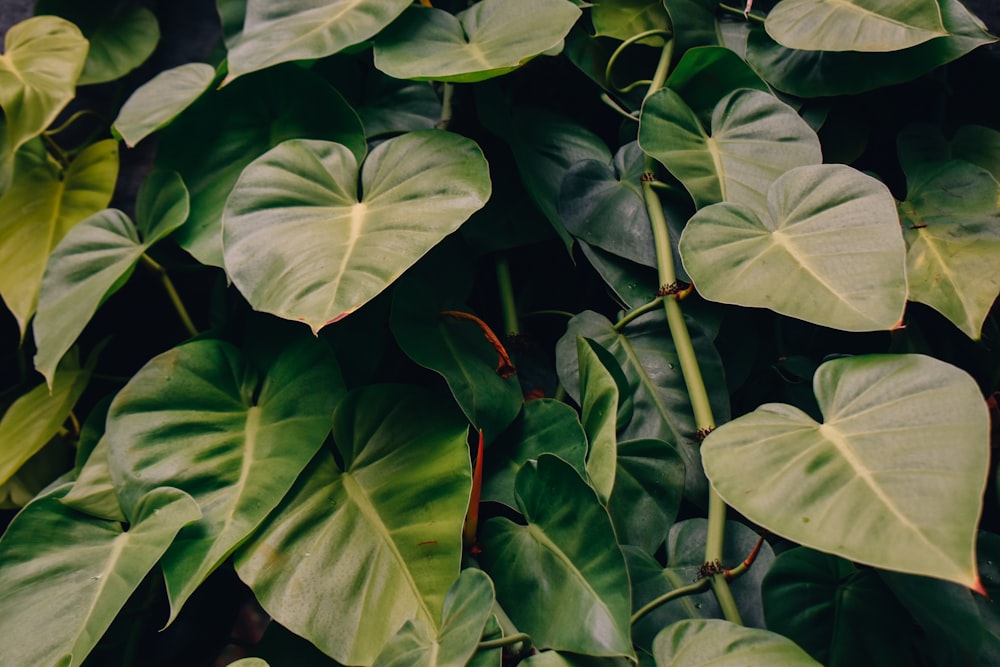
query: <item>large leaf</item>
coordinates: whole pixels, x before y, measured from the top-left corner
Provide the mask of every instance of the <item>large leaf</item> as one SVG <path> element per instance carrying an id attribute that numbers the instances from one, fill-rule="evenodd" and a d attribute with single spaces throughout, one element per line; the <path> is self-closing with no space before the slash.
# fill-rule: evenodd
<path id="1" fill-rule="evenodd" d="M 820 367 L 814 378 L 814 391 L 825 421 L 821 424 L 789 405 L 768 404 L 713 431 L 701 446 L 706 473 L 722 497 L 751 520 L 798 543 L 881 568 L 946 579 L 970 587 L 979 586 L 974 555 L 975 535 L 987 473 L 989 418 L 976 383 L 963 372 L 943 362 L 918 355 L 873 355 L 831 360 Z"/>
<path id="2" fill-rule="evenodd" d="M 48 156 L 40 144 L 33 144 L 18 153 L 11 187 L 0 199 L 0 282 L 0 294 L 17 319 L 22 335 L 37 306 L 38 293 L 46 263 L 52 250 L 71 228 L 89 216 L 103 209 L 111 199 L 118 172 L 118 150 L 116 141 L 104 140 L 87 147 L 64 169 Z"/>
<path id="3" fill-rule="evenodd" d="M 193 590 L 255 529 L 282 498 L 327 437 L 333 408 L 341 391 L 338 370 L 328 349 L 320 342 L 307 338 L 280 351 L 275 358 L 258 370 L 230 344 L 210 339 L 193 341 L 170 350 L 147 363 L 118 394 L 109 411 L 106 434 L 111 470 L 126 516 L 133 518 L 139 497 L 160 486 L 175 486 L 192 495 L 202 508 L 203 518 L 180 533 L 163 561 L 173 619 Z"/>
<path id="4" fill-rule="evenodd" d="M 155 489 L 137 502 L 130 529 L 126 533 L 119 522 L 89 518 L 59 502 L 69 487 L 64 486 L 32 502 L 11 524 L 0 543 L 0 606 L 8 612 L 0 615 L 0 653 L 10 665 L 57 665 L 71 667 L 80 666 L 129 598 L 183 526 L 197 519 L 200 513 L 196 503 L 186 494 L 172 488 Z"/>
<path id="5" fill-rule="evenodd" d="M 889 329 L 902 317 L 906 299 L 905 249 L 892 195 L 881 182 L 849 167 L 841 165 L 816 165 L 792 169 L 772 184 L 767 194 L 767 211 L 756 211 L 738 204 L 722 203 L 703 208 L 688 222 L 679 244 L 685 267 L 701 294 L 710 300 L 747 306 L 766 307 L 780 313 L 830 327 L 851 331 Z"/>
<path id="6" fill-rule="evenodd" d="M 954 159 L 970 162 L 990 172 L 994 179 L 1000 180 L 1000 134 L 997 130 L 979 125 L 965 125 L 956 130 L 950 141 L 947 141 L 938 127 L 924 123 L 914 123 L 904 128 L 897 136 L 897 150 L 900 162 L 904 172 L 915 174 L 932 162 L 943 162 Z"/>
<path id="7" fill-rule="evenodd" d="M 132 93 L 120 110 L 112 126 L 113 131 L 131 148 L 152 133 L 166 126 L 180 113 L 204 93 L 215 78 L 215 69 L 205 63 L 189 63 L 159 73 Z"/>
<path id="8" fill-rule="evenodd" d="M 907 272 L 910 299 L 930 306 L 944 315 L 971 338 L 978 339 L 984 322 L 1000 290 L 1000 273 L 996 269 L 1000 256 L 1000 186 L 988 171 L 962 160 L 914 165 L 907 173 L 907 199 L 898 206 L 907 248 Z"/>
<path id="9" fill-rule="evenodd" d="M 321 3 L 310 0 L 247 0 L 242 33 L 234 37 L 228 53 L 229 71 L 228 80 L 284 62 L 319 58 L 330 55 L 368 39 L 380 31 L 391 22 L 410 4 L 410 0 L 331 0 Z"/>
<path id="10" fill-rule="evenodd" d="M 484 204 L 490 193 L 488 167 L 479 149 L 470 139 L 432 129 L 391 138 L 375 148 L 360 168 L 348 148 L 338 143 L 291 139 L 268 152 L 244 170 L 227 203 L 224 218 L 225 264 L 235 284 L 255 309 L 307 323 L 314 332 L 356 310 L 392 283 L 398 276 Z"/>
<path id="11" fill-rule="evenodd" d="M 943 24 L 940 9 L 936 0 L 782 0 L 768 13 L 765 26 L 769 35 L 786 48 L 820 51 L 884 52 L 905 49 L 948 34 Z"/>
<path id="12" fill-rule="evenodd" d="M 683 183 L 698 207 L 722 201 L 746 205 L 755 210 L 764 210 L 767 188 L 785 172 L 795 167 L 821 163 L 821 152 L 818 137 L 793 109 L 768 93 L 750 89 L 739 89 L 722 98 L 714 107 L 710 129 L 703 127 L 696 114 L 677 93 L 663 88 L 645 101 L 640 118 L 639 143 L 642 148 L 662 163 Z"/>
<path id="13" fill-rule="evenodd" d="M 40 287 L 38 311 L 33 328 L 36 344 L 35 366 L 44 375 L 51 386 L 56 365 L 84 329 L 101 304 L 127 281 L 140 258 L 152 245 L 181 225 L 187 217 L 189 209 L 187 192 L 177 173 L 158 172 L 150 176 L 144 183 L 138 197 L 137 210 L 142 237 L 124 213 L 115 209 L 106 209 L 90 217 L 69 231 L 50 256 Z"/>
<path id="14" fill-rule="evenodd" d="M 607 507 L 612 517 L 620 544 L 635 545 L 651 554 L 657 550 L 677 516 L 683 494 L 685 473 L 683 461 L 676 449 L 664 441 L 655 439 L 640 439 L 618 443 L 616 472 L 613 490 Z"/>
<path id="15" fill-rule="evenodd" d="M 590 14 L 596 36 L 611 37 L 620 40 L 625 40 L 641 33 L 656 30 L 671 32 L 670 18 L 661 0 L 603 0 L 592 5 Z M 660 47 L 665 43 L 663 34 L 644 38 L 639 43 Z"/>
<path id="16" fill-rule="evenodd" d="M 741 88 L 753 89 L 770 94 L 770 89 L 761 77 L 738 55 L 728 48 L 721 46 L 703 46 L 687 50 L 672 71 L 666 82 L 667 87 L 676 92 L 704 124 L 711 122 L 714 109 L 725 96 Z"/>
<path id="17" fill-rule="evenodd" d="M 5 150 L 10 152 L 3 156 L 3 166 L 0 171 L 5 177 L 0 179 L 0 193 L 6 183 L 6 172 L 13 156 L 24 143 L 37 136 L 52 123 L 63 108 L 74 96 L 76 83 L 84 65 L 89 44 L 74 24 L 55 16 L 35 16 L 11 27 L 5 38 L 5 51 L 0 57 L 0 106 L 3 110 L 6 135 Z"/>
<path id="18" fill-rule="evenodd" d="M 577 337 L 577 347 L 581 408 L 581 421 L 588 440 L 587 472 L 589 481 L 606 507 L 614 485 L 617 462 L 616 418 L 618 411 L 619 389 L 610 371 L 605 367 L 599 354 L 592 346 L 600 347 L 584 338 Z M 611 363 L 617 363 L 612 356 Z"/>
<path id="19" fill-rule="evenodd" d="M 68 356 L 55 372 L 52 391 L 44 384 L 39 385 L 16 399 L 4 413 L 0 425 L 0 485 L 5 482 L 30 458 L 58 433 L 88 383 L 92 369 L 92 363 L 81 369 L 77 353 Z"/>
<path id="20" fill-rule="evenodd" d="M 436 631 L 421 621 L 408 620 L 396 635 L 387 644 L 374 663 L 376 667 L 466 667 L 476 650 L 482 634 L 493 609 L 494 597 L 493 585 L 488 576 L 479 569 L 464 569 L 448 592 L 443 608 L 441 622 Z"/>
<path id="21" fill-rule="evenodd" d="M 460 572 L 462 526 L 470 497 L 471 479 L 465 421 L 455 409 L 421 388 L 394 386 L 366 386 L 347 395 L 334 414 L 334 440 L 341 464 L 323 451 L 255 536 L 236 554 L 236 570 L 274 619 L 312 642 L 341 663 L 370 665 L 400 627 L 412 619 L 438 631 L 447 591 Z"/>
<path id="22" fill-rule="evenodd" d="M 464 82 L 480 81 L 510 72 L 537 55 L 556 49 L 561 49 L 563 39 L 582 12 L 568 0 L 483 0 L 455 15 L 436 8 L 415 6 L 407 10 L 375 39 L 374 60 L 376 68 L 395 78 Z"/>
<path id="23" fill-rule="evenodd" d="M 340 94 L 319 76 L 295 65 L 284 65 L 237 81 L 221 90 L 204 95 L 166 128 L 158 145 L 156 167 L 179 172 L 191 194 L 191 217 L 176 234 L 178 243 L 202 263 L 223 267 L 222 220 L 225 203 L 242 170 L 254 159 L 285 140 L 300 137 L 333 141 L 346 145 L 360 161 L 366 153 L 364 131 L 357 116 Z"/>
<path id="24" fill-rule="evenodd" d="M 654 644 L 654 654 L 657 667 L 743 667 L 747 665 L 780 665 L 784 667 L 819 667 L 820 663 L 815 661 L 792 641 L 776 633 L 758 629 L 746 628 L 718 619 L 683 620 L 666 628 L 658 635 Z"/>
<path id="25" fill-rule="evenodd" d="M 517 504 L 529 525 L 516 524 L 505 518 L 492 518 L 482 526 L 482 564 L 496 585 L 497 597 L 519 629 L 530 634 L 535 646 L 569 650 L 590 655 L 634 657 L 629 631 L 630 599 L 628 577 L 623 556 L 618 546 L 610 519 L 595 493 L 572 467 L 552 455 L 543 455 L 523 466 L 516 479 Z M 558 608 L 574 610 L 572 614 L 552 613 Z"/>
<path id="26" fill-rule="evenodd" d="M 61 500 L 64 505 L 94 517 L 114 521 L 128 521 L 121 508 L 110 471 L 108 439 L 101 438 L 86 460 L 70 490 Z"/>

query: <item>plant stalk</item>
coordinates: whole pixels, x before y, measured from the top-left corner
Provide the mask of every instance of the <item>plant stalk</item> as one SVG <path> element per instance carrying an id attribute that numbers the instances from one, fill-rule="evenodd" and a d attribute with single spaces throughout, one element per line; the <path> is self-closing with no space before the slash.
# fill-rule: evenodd
<path id="1" fill-rule="evenodd" d="M 689 585 L 672 590 L 651 601 L 635 612 L 630 619 L 630 625 L 634 626 L 639 621 L 644 617 L 660 606 L 675 599 L 702 592 L 709 587 L 709 579 L 705 578 L 697 581 Z"/>
<path id="2" fill-rule="evenodd" d="M 497 255 L 495 267 L 504 327 L 504 333 L 508 336 L 516 336 L 520 334 L 519 322 L 508 259 L 503 255 Z"/>
<path id="3" fill-rule="evenodd" d="M 157 275 L 167 294 L 184 327 L 190 336 L 194 337 L 199 333 L 187 311 L 178 293 L 165 269 L 161 265 L 144 253 L 140 256 L 143 264 Z"/>

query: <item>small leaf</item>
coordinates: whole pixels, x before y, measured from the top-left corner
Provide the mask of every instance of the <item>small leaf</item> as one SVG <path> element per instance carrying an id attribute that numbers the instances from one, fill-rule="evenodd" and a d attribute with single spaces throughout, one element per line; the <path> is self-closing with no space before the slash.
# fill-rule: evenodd
<path id="1" fill-rule="evenodd" d="M 463 82 L 475 82 L 508 73 L 534 57 L 560 47 L 563 39 L 582 12 L 567 0 L 483 0 L 454 15 L 443 10 L 430 7 L 412 6 L 375 38 L 374 63 L 378 69 L 395 78 Z"/>
<path id="2" fill-rule="evenodd" d="M 617 462 L 616 416 L 618 407 L 619 391 L 614 379 L 592 347 L 595 343 L 578 336 L 577 341 L 581 406 L 581 419 L 588 441 L 587 471 L 590 481 L 602 502 L 606 507 L 614 485 Z"/>
<path id="3" fill-rule="evenodd" d="M 658 635 L 654 644 L 654 654 L 657 667 L 670 667 L 682 664 L 686 667 L 743 667 L 749 664 L 780 665 L 784 667 L 820 667 L 818 663 L 790 640 L 778 634 L 764 630 L 747 628 L 718 619 L 683 620 L 666 628 Z"/>
<path id="4" fill-rule="evenodd" d="M 905 252 L 892 195 L 881 182 L 844 165 L 818 165 L 795 168 L 777 179 L 768 190 L 766 213 L 737 204 L 721 203 L 702 209 L 690 220 L 682 236 L 680 247 L 685 266 L 701 294 L 710 300 L 746 306 L 761 307 L 821 325 L 851 331 L 890 329 L 902 316 L 906 299 Z"/>
<path id="5" fill-rule="evenodd" d="M 972 588 L 979 586 L 974 555 L 975 534 L 987 475 L 989 427 L 987 411 L 976 383 L 967 374 L 941 361 L 918 355 L 871 355 L 831 360 L 819 367 L 812 384 L 825 421 L 821 425 L 795 407 L 770 403 L 713 431 L 701 446 L 704 467 L 719 495 L 750 520 L 795 542 L 876 567 L 945 579 Z"/>
<path id="6" fill-rule="evenodd" d="M 119 112 L 112 126 L 113 131 L 131 148 L 154 132 L 165 127 L 207 90 L 215 78 L 215 69 L 205 63 L 189 63 L 159 73 L 132 93 Z"/>

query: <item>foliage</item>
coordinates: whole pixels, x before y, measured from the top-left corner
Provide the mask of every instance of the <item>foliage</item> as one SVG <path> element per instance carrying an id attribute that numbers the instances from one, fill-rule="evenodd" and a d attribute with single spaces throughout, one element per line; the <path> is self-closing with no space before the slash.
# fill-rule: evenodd
<path id="1" fill-rule="evenodd" d="M 958 0 L 762 0 L 741 8 L 710 0 L 420 0 L 217 0 L 221 40 L 210 61 L 159 69 L 153 60 L 163 17 L 138 3 L 38 0 L 36 15 L 9 30 L 0 64 L 0 290 L 6 309 L 0 392 L 0 496 L 6 524 L 0 543 L 0 656 L 12 667 L 186 664 L 448 666 L 998 664 L 1000 617 L 984 596 L 997 591 L 1000 543 L 989 421 L 1000 394 L 1000 271 L 1000 108 L 973 95 L 998 69 L 987 28 Z"/>

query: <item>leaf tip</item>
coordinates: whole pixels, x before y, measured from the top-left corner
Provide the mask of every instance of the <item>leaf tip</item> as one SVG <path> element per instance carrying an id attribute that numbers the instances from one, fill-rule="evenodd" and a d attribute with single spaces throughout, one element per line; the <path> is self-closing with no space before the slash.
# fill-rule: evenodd
<path id="1" fill-rule="evenodd" d="M 978 594 L 984 598 L 989 599 L 989 594 L 984 587 L 981 580 L 978 574 L 969 589 Z"/>

